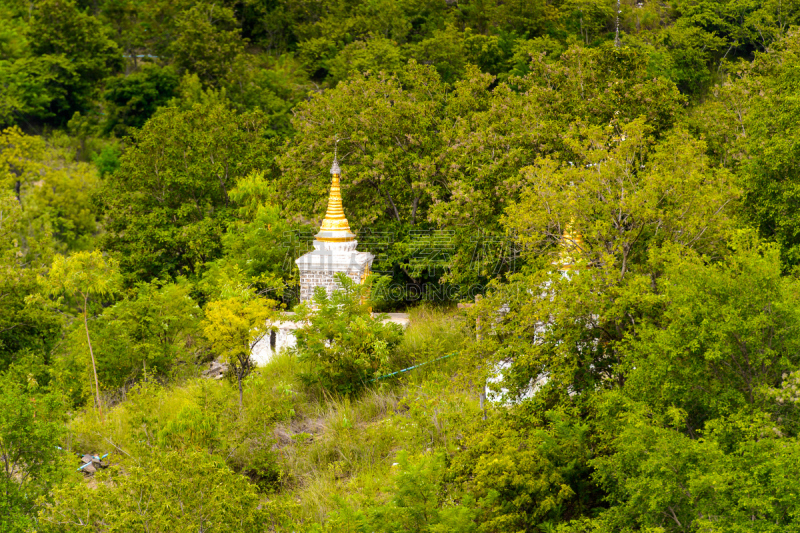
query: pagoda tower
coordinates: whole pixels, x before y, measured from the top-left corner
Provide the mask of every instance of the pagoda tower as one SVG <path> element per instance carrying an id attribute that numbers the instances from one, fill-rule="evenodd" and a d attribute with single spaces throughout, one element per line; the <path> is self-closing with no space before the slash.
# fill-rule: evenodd
<path id="1" fill-rule="evenodd" d="M 566 226 L 563 232 L 559 245 L 559 258 L 554 264 L 559 266 L 558 270 L 565 276 L 575 269 L 580 260 L 580 256 L 583 251 L 584 243 L 582 234 L 573 228 L 573 219 Z"/>
<path id="2" fill-rule="evenodd" d="M 306 301 L 313 298 L 316 287 L 324 287 L 329 296 L 333 291 L 341 288 L 334 276 L 338 273 L 343 273 L 357 283 L 361 283 L 369 274 L 375 256 L 366 252 L 358 252 L 356 236 L 351 232 L 348 221 L 343 211 L 340 184 L 341 171 L 336 156 L 331 169 L 332 179 L 326 214 L 320 229 L 313 242 L 314 250 L 302 256 L 295 261 L 300 271 L 300 302 Z"/>

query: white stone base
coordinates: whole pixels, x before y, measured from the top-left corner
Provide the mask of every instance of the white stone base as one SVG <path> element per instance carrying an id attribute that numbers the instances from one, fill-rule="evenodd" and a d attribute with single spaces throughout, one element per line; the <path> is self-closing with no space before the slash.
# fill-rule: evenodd
<path id="1" fill-rule="evenodd" d="M 274 348 L 272 345 L 270 335 L 266 335 L 260 342 L 255 345 L 251 353 L 251 357 L 255 361 L 257 366 L 265 366 L 272 358 L 283 350 L 296 346 L 296 341 L 295 330 L 303 326 L 299 323 L 290 321 L 285 321 L 274 324 L 279 330 L 276 332 Z M 386 321 L 395 323 L 400 325 L 404 328 L 408 326 L 409 322 L 408 314 L 404 313 L 389 313 Z M 286 313 L 287 318 L 291 318 L 295 313 Z"/>
<path id="2" fill-rule="evenodd" d="M 288 321 L 278 322 L 273 325 L 277 328 L 274 337 L 274 342 L 271 334 L 266 335 L 252 348 L 251 355 L 257 366 L 264 366 L 277 354 L 281 352 L 282 350 L 296 346 L 296 337 L 294 332 L 301 325 L 290 320 Z M 295 313 L 286 313 L 288 319 Z"/>
<path id="3" fill-rule="evenodd" d="M 312 299 L 316 287 L 324 287 L 329 296 L 336 290 L 342 289 L 340 285 L 335 278 L 335 274 L 343 273 L 356 283 L 361 283 L 368 273 L 374 258 L 373 254 L 355 251 L 357 241 L 350 241 L 343 243 L 330 243 L 314 240 L 315 250 L 304 255 L 297 259 L 296 263 L 300 272 L 300 302 Z"/>

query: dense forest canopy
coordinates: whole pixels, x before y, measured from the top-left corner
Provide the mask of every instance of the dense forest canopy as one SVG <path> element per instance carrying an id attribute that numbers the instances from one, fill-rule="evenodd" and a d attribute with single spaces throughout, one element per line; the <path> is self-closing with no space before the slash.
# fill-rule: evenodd
<path id="1" fill-rule="evenodd" d="M 800 306 L 800 0 L 0 0 L 0 531 L 19 531 L 618 532 L 794 532 L 800 522 Z M 299 303 L 296 258 L 307 251 L 326 209 L 334 153 L 341 164 L 344 208 L 361 250 L 374 253 L 373 274 L 362 286 L 341 278 L 342 291 Z M 298 318 L 297 346 L 255 369 L 249 351 L 291 309 Z M 109 452 L 113 466 L 88 478 L 77 472 L 76 454 Z M 376 311 L 409 311 L 412 321 L 405 331 L 373 318 Z M 202 379 L 201 370 L 215 358 L 228 364 L 227 380 Z"/>

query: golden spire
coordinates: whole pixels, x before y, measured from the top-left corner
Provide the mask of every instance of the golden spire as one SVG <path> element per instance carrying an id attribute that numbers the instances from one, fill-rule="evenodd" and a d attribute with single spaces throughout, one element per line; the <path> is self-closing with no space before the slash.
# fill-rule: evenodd
<path id="1" fill-rule="evenodd" d="M 580 260 L 582 251 L 584 250 L 584 243 L 582 234 L 574 229 L 576 217 L 572 216 L 564 229 L 559 245 L 559 258 L 557 262 L 560 266 L 559 271 L 565 272 L 573 269 Z M 574 213 L 575 207 L 575 184 L 570 181 L 567 193 L 568 203 L 570 207 L 570 211 Z"/>
<path id="2" fill-rule="evenodd" d="M 340 184 L 340 178 L 341 172 L 336 155 L 331 169 L 332 179 L 326 214 L 320 229 L 320 233 L 316 236 L 316 240 L 326 242 L 345 242 L 354 240 L 355 236 L 350 230 L 349 224 L 343 211 Z"/>
<path id="3" fill-rule="evenodd" d="M 580 259 L 580 254 L 584 246 L 583 238 L 579 231 L 574 231 L 573 226 L 574 218 L 566 225 L 561 238 L 558 264 L 560 265 L 559 271 L 567 271 L 572 270 Z"/>

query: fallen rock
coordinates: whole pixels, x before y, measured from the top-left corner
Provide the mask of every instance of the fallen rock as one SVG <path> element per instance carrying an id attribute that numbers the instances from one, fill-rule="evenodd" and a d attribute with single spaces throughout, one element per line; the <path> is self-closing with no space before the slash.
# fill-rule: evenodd
<path id="1" fill-rule="evenodd" d="M 213 379 L 218 380 L 223 378 L 225 373 L 228 369 L 228 364 L 220 362 L 215 360 L 210 363 L 209 368 L 202 373 L 202 377 L 209 379 Z"/>

